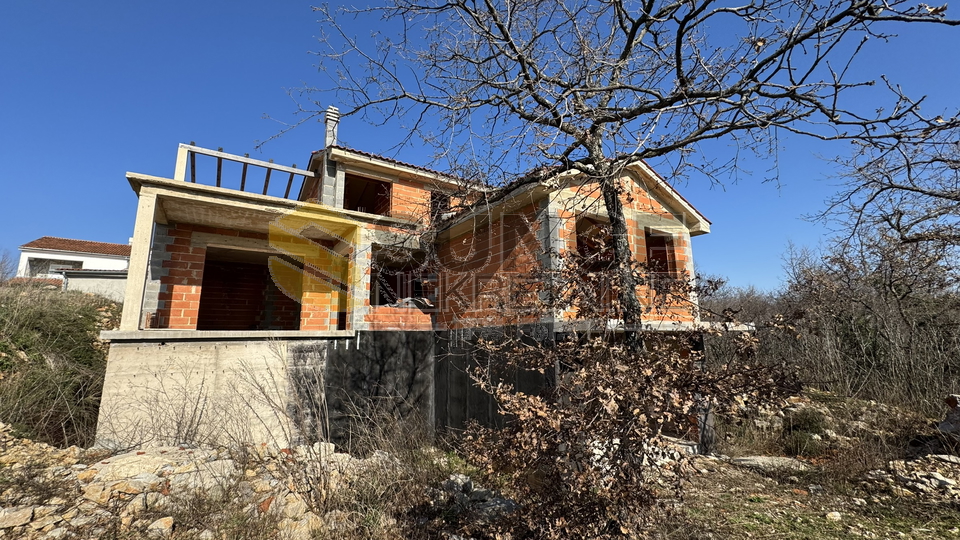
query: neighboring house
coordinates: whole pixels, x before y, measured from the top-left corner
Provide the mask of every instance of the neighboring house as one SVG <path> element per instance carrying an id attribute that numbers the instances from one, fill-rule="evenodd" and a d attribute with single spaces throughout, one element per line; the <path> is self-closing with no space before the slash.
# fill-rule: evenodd
<path id="1" fill-rule="evenodd" d="M 75 290 L 99 294 L 117 301 L 123 301 L 127 268 L 131 249 L 130 245 L 45 236 L 19 246 L 20 256 L 16 277 L 21 280 L 31 280 L 60 285 L 66 290 Z"/>
<path id="2" fill-rule="evenodd" d="M 551 269 L 566 251 L 589 251 L 607 216 L 595 187 L 570 174 L 552 187 L 519 185 L 493 204 L 475 212 L 445 212 L 454 203 L 483 195 L 485 189 L 431 170 L 337 145 L 338 113 L 327 110 L 325 149 L 313 153 L 305 170 L 180 144 L 174 179 L 131 173 L 126 176 L 139 198 L 121 328 L 101 335 L 111 343 L 97 436 L 101 445 L 129 445 L 155 440 L 171 443 L 233 439 L 289 445 L 318 436 L 341 441 L 357 408 L 388 405 L 390 414 L 419 414 L 441 427 L 461 428 L 469 419 L 495 422 L 495 407 L 469 381 L 470 341 L 491 328 L 529 324 L 550 334 L 568 331 L 572 312 L 532 319 L 528 312 L 511 309 L 512 280 L 526 280 L 533 267 Z M 640 163 L 624 173 L 630 178 L 624 198 L 633 252 L 672 278 L 692 279 L 691 237 L 709 232 L 710 223 L 650 168 Z M 667 331 L 691 328 L 697 324 L 694 298 L 644 319 L 646 329 Z M 432 252 L 440 265 L 424 273 L 417 264 Z M 647 287 L 639 293 L 647 298 L 656 292 Z M 547 382 L 525 380 L 532 388 Z"/>

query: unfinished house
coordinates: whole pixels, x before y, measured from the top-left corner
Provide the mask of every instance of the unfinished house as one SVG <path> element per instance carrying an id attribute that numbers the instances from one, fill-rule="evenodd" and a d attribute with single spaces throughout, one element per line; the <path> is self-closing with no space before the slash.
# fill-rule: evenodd
<path id="1" fill-rule="evenodd" d="M 282 447 L 318 439 L 344 440 L 355 413 L 418 416 L 439 427 L 460 428 L 469 418 L 489 422 L 496 415 L 489 400 L 471 385 L 466 369 L 470 336 L 474 331 L 519 324 L 534 325 L 546 335 L 562 331 L 573 313 L 553 313 L 548 317 L 518 309 L 513 292 L 537 268 L 549 270 L 567 252 L 589 252 L 606 219 L 598 190 L 573 175 L 550 189 L 536 184 L 515 188 L 492 204 L 466 211 L 450 210 L 460 203 L 481 197 L 486 189 L 431 170 L 337 145 L 338 113 L 327 110 L 325 148 L 312 154 L 305 168 L 290 167 L 180 144 L 173 178 L 127 173 L 139 200 L 120 330 L 102 333 L 110 347 L 97 439 L 106 446 L 234 440 L 274 443 Z M 669 277 L 689 279 L 692 268 L 690 237 L 709 232 L 709 222 L 648 167 L 640 165 L 628 171 L 630 191 L 625 196 L 634 252 Z M 683 303 L 644 322 L 650 329 L 668 331 L 689 328 L 697 323 L 692 303 Z"/>

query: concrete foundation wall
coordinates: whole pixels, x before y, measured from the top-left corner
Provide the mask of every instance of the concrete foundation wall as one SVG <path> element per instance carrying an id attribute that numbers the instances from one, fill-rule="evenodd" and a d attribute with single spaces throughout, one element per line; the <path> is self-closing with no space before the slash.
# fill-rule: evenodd
<path id="1" fill-rule="evenodd" d="M 433 424 L 433 334 L 429 332 L 369 332 L 350 339 L 265 340 L 240 338 L 224 340 L 181 339 L 161 341 L 162 333 L 155 333 L 148 339 L 111 342 L 98 426 L 97 445 L 113 448 L 132 447 L 148 444 L 195 444 L 268 443 L 282 448 L 323 439 L 346 445 L 357 422 L 384 414 L 405 418 L 419 418 L 429 425 Z"/>

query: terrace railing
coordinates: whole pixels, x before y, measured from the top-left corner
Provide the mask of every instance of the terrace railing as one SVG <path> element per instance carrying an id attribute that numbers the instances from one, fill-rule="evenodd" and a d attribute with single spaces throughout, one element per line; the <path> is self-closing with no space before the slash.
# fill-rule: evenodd
<path id="1" fill-rule="evenodd" d="M 296 183 L 298 188 L 294 195 L 295 200 L 305 180 L 315 176 L 312 171 L 296 168 L 296 163 L 288 167 L 270 162 L 250 158 L 248 155 L 242 156 L 224 153 L 221 148 L 216 151 L 199 147 L 192 144 L 179 144 L 174 180 L 198 183 L 197 162 L 198 155 L 216 159 L 215 174 L 200 174 L 201 178 L 207 180 L 199 182 L 208 185 L 212 184 L 209 176 L 213 176 L 213 186 L 235 189 L 236 177 L 232 175 L 228 182 L 230 186 L 224 185 L 224 162 L 240 165 L 239 176 L 239 190 L 266 195 L 270 193 L 270 182 L 276 172 L 281 179 L 286 181 L 283 197 L 289 199 L 291 191 Z M 262 189 L 258 188 L 262 177 Z M 274 191 L 279 193 L 275 184 Z"/>

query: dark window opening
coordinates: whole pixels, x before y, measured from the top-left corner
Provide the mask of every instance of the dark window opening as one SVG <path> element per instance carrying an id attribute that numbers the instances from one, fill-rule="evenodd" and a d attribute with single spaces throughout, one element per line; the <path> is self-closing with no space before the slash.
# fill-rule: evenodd
<path id="1" fill-rule="evenodd" d="M 671 235 L 647 229 L 645 234 L 647 263 L 649 271 L 664 274 L 671 274 L 675 272 L 676 266 L 673 250 L 673 239 Z"/>
<path id="2" fill-rule="evenodd" d="M 576 221 L 576 246 L 578 254 L 583 258 L 581 265 L 586 272 L 600 272 L 609 269 L 613 260 L 612 238 L 608 224 L 591 218 L 582 217 Z"/>
<path id="3" fill-rule="evenodd" d="M 419 299 L 426 298 L 430 295 L 432 288 L 429 280 L 425 279 L 420 261 L 411 253 L 401 253 L 389 255 L 385 252 L 375 253 L 372 261 L 371 272 L 370 305 L 393 305 L 404 299 L 409 298 Z"/>
<path id="4" fill-rule="evenodd" d="M 268 254 L 262 253 L 209 248 L 205 259 L 197 326 L 197 330 L 300 330 L 300 304 L 283 293 L 274 283 L 267 265 Z"/>
<path id="5" fill-rule="evenodd" d="M 581 307 L 590 310 L 598 310 L 604 312 L 615 305 L 615 292 L 611 282 L 613 278 L 611 270 L 614 259 L 612 240 L 609 224 L 592 218 L 582 217 L 576 221 L 576 245 L 577 253 L 580 257 L 580 282 L 575 286 L 580 288 L 583 303 Z"/>
<path id="6" fill-rule="evenodd" d="M 452 203 L 450 195 L 440 192 L 433 191 L 435 192 L 431 192 L 431 215 L 436 219 L 440 219 L 445 214 L 450 212 Z"/>
<path id="7" fill-rule="evenodd" d="M 344 209 L 386 216 L 390 216 L 391 198 L 391 183 L 365 178 L 350 174 L 345 175 Z"/>
<path id="8" fill-rule="evenodd" d="M 30 277 L 35 277 L 39 275 L 51 274 L 61 270 L 76 269 L 82 269 L 82 261 L 75 261 L 48 259 L 29 258 L 28 261 L 28 271 Z"/>

